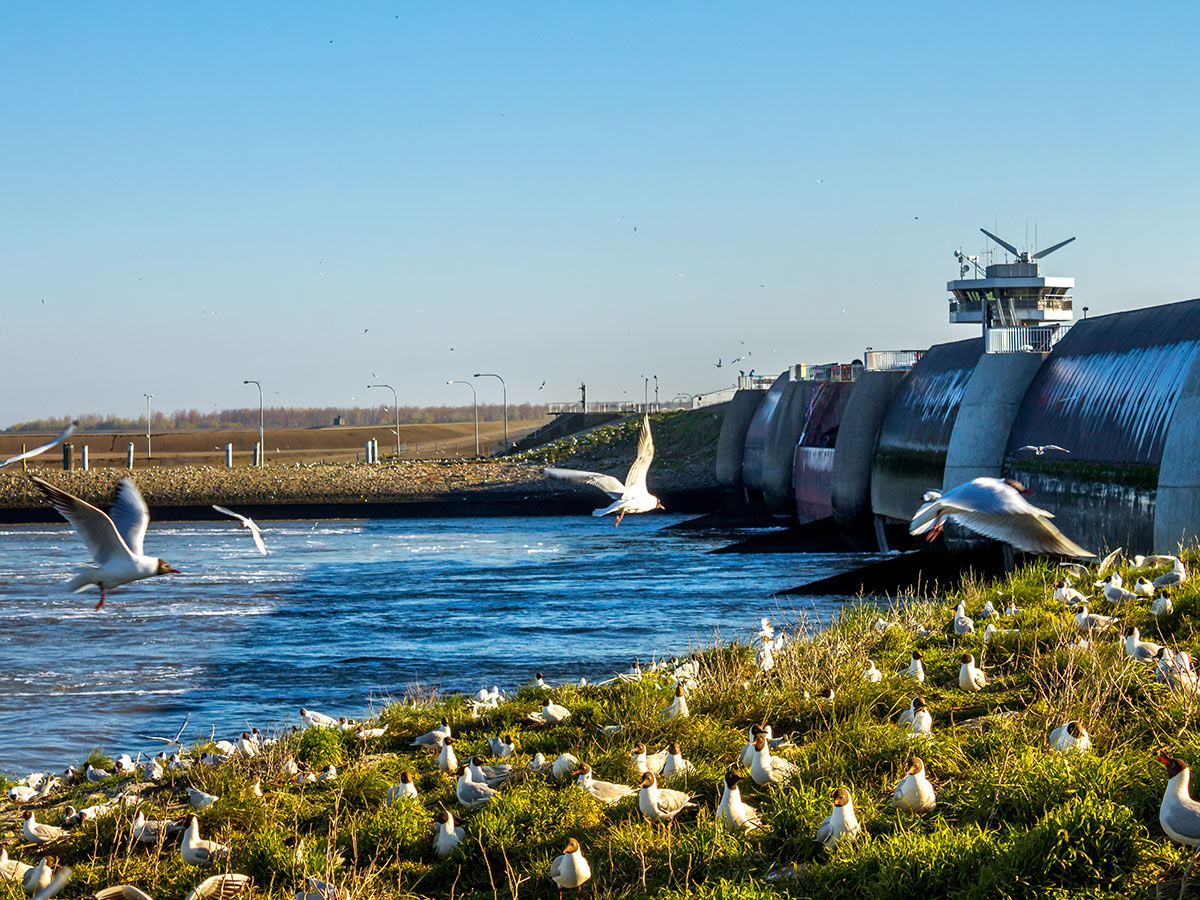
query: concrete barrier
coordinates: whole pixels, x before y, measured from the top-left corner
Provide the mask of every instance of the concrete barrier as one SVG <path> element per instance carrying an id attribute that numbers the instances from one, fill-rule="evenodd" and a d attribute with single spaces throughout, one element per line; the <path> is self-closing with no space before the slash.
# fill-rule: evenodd
<path id="1" fill-rule="evenodd" d="M 745 389 L 738 390 L 726 407 L 717 446 L 715 467 L 717 484 L 729 488 L 738 488 L 742 486 L 742 467 L 747 431 L 757 408 L 766 394 L 765 390 Z"/>
<path id="2" fill-rule="evenodd" d="M 774 515 L 791 516 L 794 511 L 793 473 L 796 447 L 804 430 L 814 389 L 814 382 L 806 380 L 795 380 L 786 385 L 768 424 L 763 457 L 762 490 L 765 503 Z"/>
<path id="3" fill-rule="evenodd" d="M 764 470 L 764 463 L 769 427 L 772 418 L 784 391 L 792 380 L 792 374 L 790 369 L 783 372 L 770 387 L 756 409 L 747 428 L 742 461 L 742 486 L 755 491 L 763 490 Z"/>
<path id="4" fill-rule="evenodd" d="M 865 533 L 871 529 L 871 479 L 874 455 L 880 429 L 894 395 L 908 372 L 904 371 L 863 372 L 856 383 L 843 412 L 836 440 L 831 476 L 831 505 L 834 521 L 848 531 Z"/>

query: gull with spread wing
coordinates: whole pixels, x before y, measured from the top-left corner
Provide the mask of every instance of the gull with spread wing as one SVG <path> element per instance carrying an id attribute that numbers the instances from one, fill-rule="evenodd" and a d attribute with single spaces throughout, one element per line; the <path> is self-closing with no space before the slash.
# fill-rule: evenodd
<path id="1" fill-rule="evenodd" d="M 658 498 L 648 492 L 646 481 L 648 471 L 654 456 L 654 447 L 648 415 L 644 415 L 639 436 L 636 458 L 629 470 L 624 483 L 613 476 L 580 470 L 549 468 L 544 469 L 545 474 L 558 478 L 594 486 L 606 493 L 614 502 L 605 508 L 593 510 L 593 516 L 599 517 L 613 513 L 618 513 L 614 526 L 618 526 L 626 513 L 641 513 L 664 508 Z"/>
<path id="2" fill-rule="evenodd" d="M 13 463 L 37 456 L 65 442 L 75 431 L 78 425 L 78 421 L 73 421 L 66 429 L 53 440 L 23 452 L 0 462 L 0 470 Z"/>
<path id="3" fill-rule="evenodd" d="M 91 551 L 95 565 L 86 567 L 73 578 L 67 588 L 74 594 L 94 584 L 100 588 L 101 598 L 95 609 L 104 608 L 107 590 L 135 581 L 178 571 L 161 559 L 143 555 L 143 542 L 149 522 L 149 510 L 134 482 L 128 478 L 122 478 L 118 485 L 116 497 L 108 514 L 76 497 L 35 476 L 30 476 L 32 482 L 47 496 L 54 507 L 73 527 Z"/>
<path id="4" fill-rule="evenodd" d="M 261 554 L 265 556 L 270 554 L 262 538 L 260 529 L 254 521 L 250 518 L 237 513 L 222 506 L 216 505 L 212 505 L 213 510 L 233 518 L 239 520 L 240 524 L 239 528 L 245 528 L 249 530 L 256 546 Z"/>

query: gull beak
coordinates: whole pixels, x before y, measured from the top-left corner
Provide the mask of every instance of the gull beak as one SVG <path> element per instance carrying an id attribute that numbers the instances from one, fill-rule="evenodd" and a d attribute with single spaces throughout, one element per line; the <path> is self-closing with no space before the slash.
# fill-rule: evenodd
<path id="1" fill-rule="evenodd" d="M 178 574 L 183 574 L 179 570 L 169 565 L 165 568 L 167 573 Z"/>

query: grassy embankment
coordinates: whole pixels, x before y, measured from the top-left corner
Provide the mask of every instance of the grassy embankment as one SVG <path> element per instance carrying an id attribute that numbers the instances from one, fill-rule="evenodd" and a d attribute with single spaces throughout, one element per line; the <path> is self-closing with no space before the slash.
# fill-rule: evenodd
<path id="1" fill-rule="evenodd" d="M 827 630 L 808 633 L 803 622 L 782 623 L 796 634 L 768 677 L 756 674 L 752 647 L 718 646 L 701 655 L 701 676 L 686 719 L 661 720 L 672 691 L 667 680 L 593 687 L 527 688 L 476 720 L 462 698 L 434 696 L 390 706 L 377 717 L 389 734 L 370 742 L 326 728 L 290 736 L 263 757 L 172 774 L 158 786 L 126 780 L 72 788 L 38 810 L 40 820 L 58 823 L 66 802 L 80 806 L 122 788 L 139 792 L 148 817 L 185 815 L 189 782 L 222 798 L 199 816 L 204 834 L 233 846 L 229 869 L 254 876 L 255 896 L 289 897 L 306 872 L 347 886 L 353 898 L 556 896 L 546 870 L 569 836 L 578 838 L 595 874 L 585 889 L 597 897 L 767 898 L 775 896 L 885 898 L 1109 897 L 1151 895 L 1157 883 L 1180 875 L 1188 854 L 1162 836 L 1156 816 L 1166 777 L 1153 751 L 1169 747 L 1190 762 L 1200 758 L 1193 721 L 1200 705 L 1155 683 L 1152 668 L 1126 660 L 1112 633 L 1078 650 L 1072 612 L 1050 598 L 1059 569 L 1040 561 L 999 584 L 970 584 L 935 602 L 902 599 L 885 611 L 866 603 L 849 609 Z M 605 808 L 576 786 L 524 771 L 531 755 L 570 752 L 593 766 L 596 777 L 633 784 L 628 750 L 639 739 L 656 751 L 673 738 L 697 768 L 685 786 L 697 793 L 697 806 L 666 827 L 646 821 L 632 799 Z M 51 848 L 75 872 L 64 896 L 81 898 L 110 883 L 135 883 L 159 900 L 174 900 L 209 873 L 182 864 L 177 849 L 126 851 L 132 806 L 80 828 Z M 760 810 L 765 826 L 743 838 L 713 827 L 718 780 L 736 761 L 754 721 L 791 733 L 796 747 L 780 751 L 799 765 L 801 777 L 789 785 L 765 788 L 743 781 L 744 798 Z M 514 734 L 518 774 L 484 810 L 465 813 L 455 799 L 454 778 L 435 770 L 433 756 L 407 746 L 446 714 L 453 722 L 460 758 L 487 751 L 487 735 Z M 1153 637 L 1195 651 L 1199 587 L 1187 583 L 1174 593 L 1175 612 L 1155 622 L 1144 604 L 1119 613 Z M 889 811 L 887 802 L 912 753 L 922 756 L 939 796 L 936 812 L 919 817 Z M 1002 610 L 1011 596 L 1023 612 L 1000 625 L 1020 631 L 984 646 L 980 634 L 958 639 L 949 626 L 956 600 L 976 616 L 987 598 Z M 812 840 L 838 786 L 850 789 L 865 834 L 830 853 Z M 460 816 L 468 837 L 453 856 L 440 862 L 431 849 L 430 818 L 442 806 Z M 1048 731 L 1073 717 L 1082 721 L 1096 745 L 1093 753 L 1064 757 L 1047 748 Z M 916 693 L 927 697 L 935 721 L 932 738 L 910 740 L 892 722 Z M 979 657 L 992 683 L 978 695 L 942 685 L 956 676 L 964 649 Z M 887 674 L 903 670 L 914 647 L 923 653 L 929 678 L 922 687 L 894 675 L 872 684 L 861 678 L 868 656 Z M 281 774 L 282 760 L 292 754 L 311 769 L 337 764 L 337 780 L 302 788 Z M 524 719 L 547 693 L 574 712 L 562 726 L 535 730 Z M 385 807 L 385 792 L 405 770 L 414 774 L 420 801 Z M 12 853 L 31 863 L 41 852 L 20 842 L 19 821 L 11 811 L 2 821 Z M 798 879 L 768 881 L 768 873 L 795 862 L 803 868 Z M 836 692 L 832 705 L 807 698 L 828 685 Z M 606 737 L 596 725 L 625 723 L 624 733 Z M 297 834 L 304 838 L 299 858 L 288 840 Z M 262 778 L 264 798 L 250 793 L 254 779 Z M 880 612 L 895 624 L 880 629 Z M 922 623 L 935 633 L 917 638 Z"/>

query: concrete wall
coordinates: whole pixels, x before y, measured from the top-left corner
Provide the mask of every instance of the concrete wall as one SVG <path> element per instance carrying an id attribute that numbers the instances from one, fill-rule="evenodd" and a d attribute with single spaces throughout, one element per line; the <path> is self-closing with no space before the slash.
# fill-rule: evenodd
<path id="1" fill-rule="evenodd" d="M 1176 554 L 1179 544 L 1193 540 L 1200 531 L 1200 359 L 1194 362 L 1181 390 L 1171 418 L 1162 453 L 1155 506 L 1153 532 L 1153 550 L 1157 553 Z"/>
<path id="2" fill-rule="evenodd" d="M 900 371 L 863 372 L 856 383 L 843 412 L 836 440 L 831 476 L 831 506 L 833 517 L 838 524 L 851 529 L 869 528 L 872 516 L 871 503 L 871 477 L 874 454 L 880 428 L 896 391 L 908 373 Z"/>
<path id="3" fill-rule="evenodd" d="M 816 521 L 832 516 L 832 476 L 836 450 L 830 447 L 812 447 L 801 445 L 796 446 L 793 470 L 793 483 L 796 519 L 801 523 Z"/>
<path id="4" fill-rule="evenodd" d="M 774 514 L 790 516 L 794 509 L 794 494 L 792 486 L 795 449 L 804 430 L 814 388 L 813 381 L 793 381 L 787 384 L 768 423 L 766 443 L 764 448 L 762 488 L 765 503 Z"/>
<path id="5" fill-rule="evenodd" d="M 1001 476 L 1011 428 L 1030 383 L 1045 359 L 1045 354 L 1037 353 L 982 354 L 977 363 L 964 392 L 955 421 L 948 448 L 942 486 L 943 492 L 980 476 Z"/>
<path id="6" fill-rule="evenodd" d="M 757 491 L 763 490 L 764 463 L 769 427 L 776 408 L 785 390 L 792 380 L 791 369 L 782 373 L 768 390 L 756 409 L 747 428 L 742 461 L 742 482 L 745 487 Z"/>
<path id="7" fill-rule="evenodd" d="M 741 488 L 743 456 L 747 432 L 755 412 L 766 394 L 766 390 L 738 390 L 727 405 L 718 441 L 715 466 L 717 483 L 726 488 Z"/>

